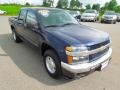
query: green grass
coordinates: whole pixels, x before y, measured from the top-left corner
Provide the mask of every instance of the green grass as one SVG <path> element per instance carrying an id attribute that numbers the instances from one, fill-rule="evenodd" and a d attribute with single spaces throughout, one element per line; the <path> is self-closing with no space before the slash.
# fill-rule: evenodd
<path id="1" fill-rule="evenodd" d="M 16 15 L 18 14 L 20 9 L 22 6 L 18 5 L 0 5 L 0 9 L 6 11 L 8 13 L 5 15 L 13 15 L 11 16 Z"/>

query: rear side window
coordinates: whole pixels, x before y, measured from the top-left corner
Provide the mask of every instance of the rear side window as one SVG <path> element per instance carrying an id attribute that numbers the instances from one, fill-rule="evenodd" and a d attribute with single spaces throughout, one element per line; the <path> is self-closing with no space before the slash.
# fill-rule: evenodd
<path id="1" fill-rule="evenodd" d="M 19 19 L 25 19 L 27 10 L 21 10 L 19 17 Z"/>
<path id="2" fill-rule="evenodd" d="M 29 10 L 27 14 L 26 23 L 28 23 L 32 25 L 35 24 L 37 24 L 37 21 L 35 13 L 33 11 Z"/>

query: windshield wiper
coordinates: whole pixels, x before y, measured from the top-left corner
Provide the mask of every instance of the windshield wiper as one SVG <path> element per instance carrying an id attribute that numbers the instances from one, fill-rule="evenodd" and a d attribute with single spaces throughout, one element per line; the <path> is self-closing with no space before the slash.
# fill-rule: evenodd
<path id="1" fill-rule="evenodd" d="M 45 26 L 46 28 L 51 27 L 62 27 L 68 25 L 78 25 L 74 23 L 65 23 L 67 24 L 59 25 L 53 25 Z"/>
<path id="2" fill-rule="evenodd" d="M 60 25 L 48 25 L 50 26 L 45 26 L 46 28 L 49 27 L 60 27 Z"/>
<path id="3" fill-rule="evenodd" d="M 62 26 L 71 25 L 78 25 L 74 23 L 65 23 L 67 24 L 63 24 Z"/>

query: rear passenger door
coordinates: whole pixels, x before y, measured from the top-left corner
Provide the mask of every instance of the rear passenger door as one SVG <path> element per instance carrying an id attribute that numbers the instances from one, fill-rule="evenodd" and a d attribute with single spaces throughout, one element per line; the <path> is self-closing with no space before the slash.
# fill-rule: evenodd
<path id="1" fill-rule="evenodd" d="M 26 18 L 25 27 L 25 29 L 26 39 L 30 42 L 36 46 L 38 46 L 39 42 L 39 36 L 40 32 L 37 19 L 35 11 L 31 10 L 28 10 Z"/>

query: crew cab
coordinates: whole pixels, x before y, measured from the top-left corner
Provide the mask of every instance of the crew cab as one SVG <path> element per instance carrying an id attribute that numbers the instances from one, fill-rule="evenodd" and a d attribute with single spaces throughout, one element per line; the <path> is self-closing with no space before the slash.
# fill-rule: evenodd
<path id="1" fill-rule="evenodd" d="M 117 16 L 115 12 L 113 11 L 106 11 L 103 15 L 101 21 L 101 23 L 111 23 L 116 24 L 117 18 Z"/>
<path id="2" fill-rule="evenodd" d="M 66 11 L 61 9 L 54 8 L 36 7 L 26 8 L 28 7 L 24 8 L 21 8 L 21 10 L 18 17 L 10 17 L 9 20 L 10 25 L 12 32 L 13 40 L 17 43 L 24 41 L 28 42 L 38 48 L 40 51 L 44 59 L 44 65 L 49 75 L 54 78 L 58 78 L 62 76 L 66 76 L 71 78 L 83 76 L 92 71 L 101 70 L 108 66 L 112 54 L 112 50 L 110 47 L 110 41 L 109 34 L 103 31 L 99 30 L 83 25 L 82 25 L 73 17 Z"/>
<path id="3" fill-rule="evenodd" d="M 93 9 L 89 9 L 85 11 L 81 16 L 81 21 L 93 21 L 94 22 L 99 20 L 99 13 L 95 10 Z"/>

